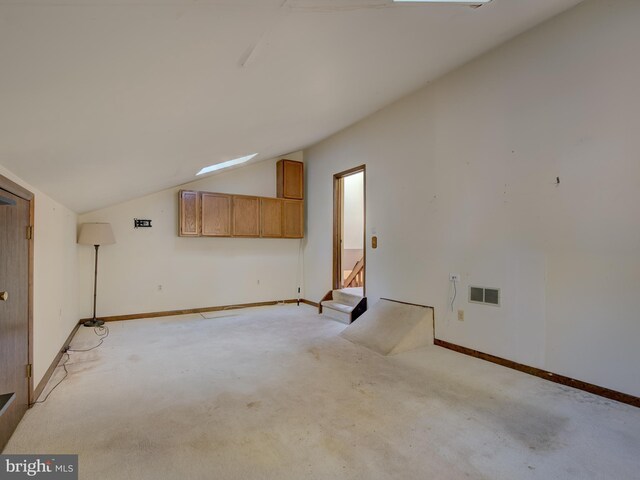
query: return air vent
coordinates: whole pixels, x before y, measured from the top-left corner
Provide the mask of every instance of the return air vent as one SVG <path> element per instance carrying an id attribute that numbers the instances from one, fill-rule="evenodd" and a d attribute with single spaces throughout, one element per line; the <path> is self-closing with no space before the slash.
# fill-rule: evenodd
<path id="1" fill-rule="evenodd" d="M 474 303 L 478 303 L 496 306 L 500 306 L 500 289 L 494 288 L 481 287 L 473 286 L 469 286 L 469 302 Z"/>

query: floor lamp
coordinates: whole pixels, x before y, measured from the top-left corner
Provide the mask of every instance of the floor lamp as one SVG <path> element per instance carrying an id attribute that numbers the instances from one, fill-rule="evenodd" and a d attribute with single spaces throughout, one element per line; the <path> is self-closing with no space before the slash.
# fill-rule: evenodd
<path id="1" fill-rule="evenodd" d="M 84 322 L 84 327 L 94 327 L 103 325 L 104 321 L 96 319 L 97 278 L 98 258 L 99 246 L 104 245 L 115 244 L 115 239 L 110 223 L 85 223 L 81 225 L 78 243 L 84 245 L 94 245 L 95 249 L 94 291 L 93 292 L 93 318 Z"/>

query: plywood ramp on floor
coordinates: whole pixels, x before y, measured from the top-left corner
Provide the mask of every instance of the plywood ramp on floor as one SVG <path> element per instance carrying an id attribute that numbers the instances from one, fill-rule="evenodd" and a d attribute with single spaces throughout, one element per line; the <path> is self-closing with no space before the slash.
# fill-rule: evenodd
<path id="1" fill-rule="evenodd" d="M 433 344 L 433 308 L 381 299 L 341 333 L 343 337 L 356 344 L 364 346 L 382 355 L 393 355 Z"/>

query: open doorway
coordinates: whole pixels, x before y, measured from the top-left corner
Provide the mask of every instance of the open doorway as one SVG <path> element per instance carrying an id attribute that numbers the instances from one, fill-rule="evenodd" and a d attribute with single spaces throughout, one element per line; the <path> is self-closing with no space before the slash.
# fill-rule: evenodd
<path id="1" fill-rule="evenodd" d="M 333 290 L 348 289 L 359 296 L 365 297 L 365 280 L 366 263 L 365 244 L 365 227 L 366 171 L 364 165 L 334 175 L 334 230 L 333 267 Z"/>

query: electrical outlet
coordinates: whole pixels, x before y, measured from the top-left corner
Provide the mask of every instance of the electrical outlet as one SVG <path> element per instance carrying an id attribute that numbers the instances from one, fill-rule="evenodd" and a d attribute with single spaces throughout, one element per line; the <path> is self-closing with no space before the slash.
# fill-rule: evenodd
<path id="1" fill-rule="evenodd" d="M 450 274 L 450 281 L 453 282 L 459 283 L 460 281 L 460 275 L 458 274 Z"/>
<path id="2" fill-rule="evenodd" d="M 458 310 L 458 320 L 460 321 L 464 321 L 464 310 Z"/>

